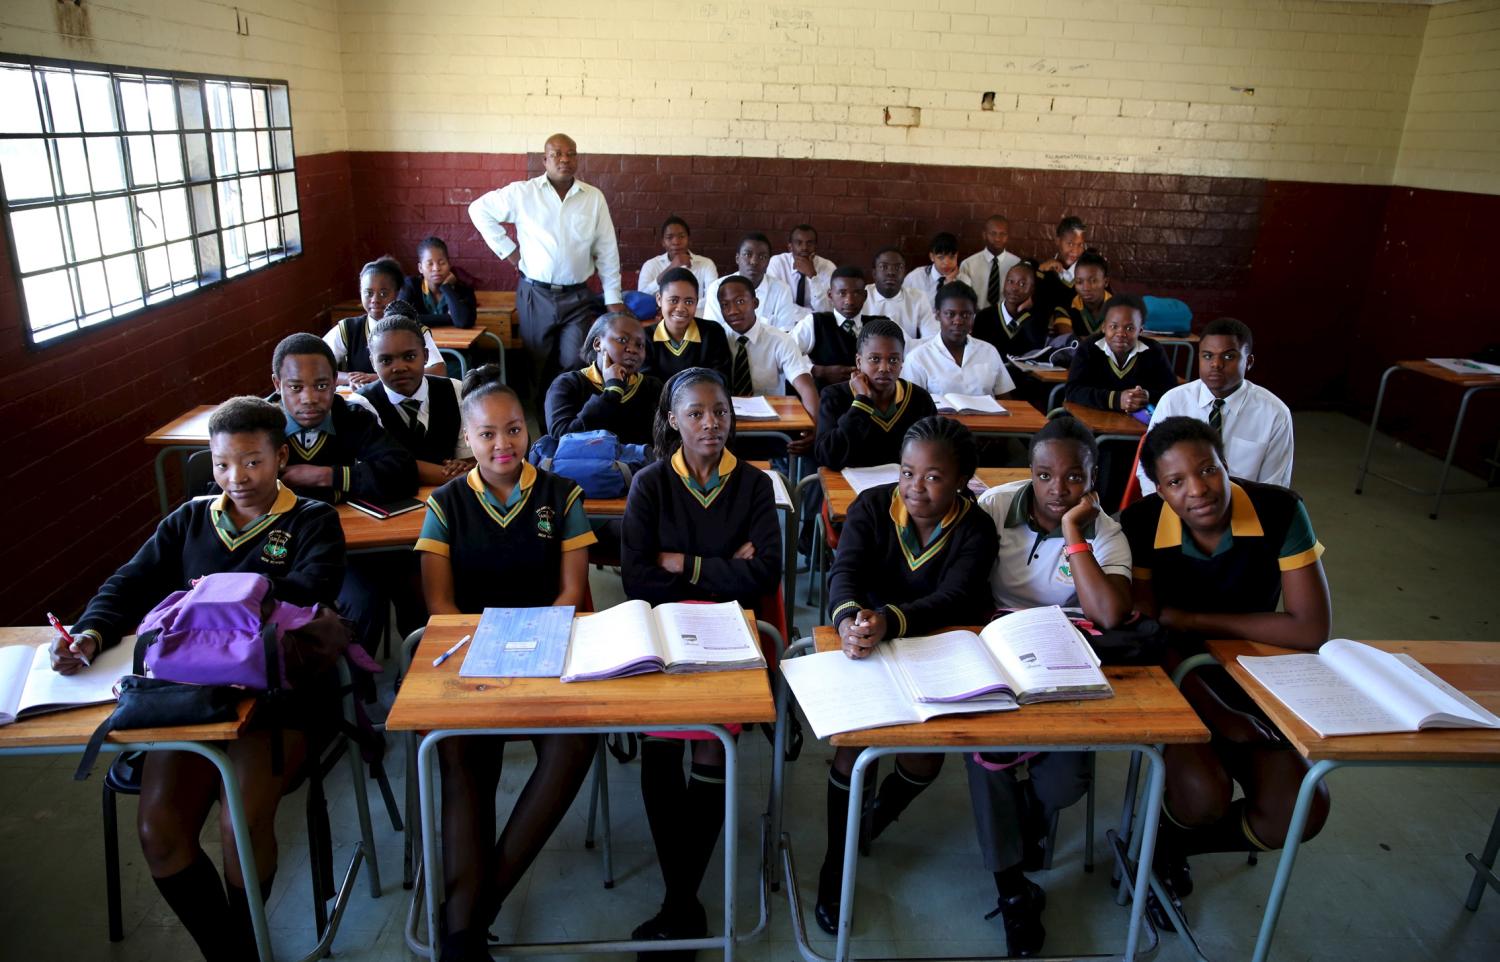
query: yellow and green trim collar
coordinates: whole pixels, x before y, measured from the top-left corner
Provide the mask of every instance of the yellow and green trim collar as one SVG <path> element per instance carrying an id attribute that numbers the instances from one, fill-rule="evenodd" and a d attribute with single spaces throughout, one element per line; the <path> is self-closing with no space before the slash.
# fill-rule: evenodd
<path id="1" fill-rule="evenodd" d="M 655 325 L 652 340 L 665 346 L 667 350 L 675 356 L 681 356 L 690 343 L 701 343 L 702 339 L 697 320 L 691 320 L 681 341 L 672 341 L 667 322 L 664 318 Z"/>
<path id="2" fill-rule="evenodd" d="M 726 487 L 725 483 L 737 466 L 737 460 L 731 452 L 725 449 L 721 456 L 720 462 L 711 475 L 707 485 L 700 485 L 687 467 L 683 449 L 679 447 L 670 460 L 671 467 L 687 489 L 703 508 L 709 508 Z"/>
<path id="3" fill-rule="evenodd" d="M 537 469 L 528 462 L 523 462 L 519 479 L 504 504 L 500 503 L 485 485 L 477 467 L 467 473 L 467 483 L 490 518 L 502 527 L 507 527 L 521 511 L 527 502 L 537 476 Z"/>
<path id="4" fill-rule="evenodd" d="M 1234 537 L 1264 537 L 1264 530 L 1249 494 L 1238 484 L 1230 482 L 1231 502 L 1229 527 L 1213 552 L 1213 557 L 1222 554 L 1232 546 Z M 1157 549 L 1174 547 L 1197 554 L 1197 549 L 1184 542 L 1181 520 L 1163 500 L 1153 546 Z M 1295 570 L 1311 564 L 1320 558 L 1325 549 L 1321 542 L 1315 542 L 1306 550 L 1278 559 L 1278 565 L 1281 571 Z M 1149 569 L 1132 569 L 1137 577 L 1150 577 Z"/>
<path id="5" fill-rule="evenodd" d="M 910 570 L 914 571 L 942 552 L 951 538 L 953 526 L 974 506 L 972 500 L 960 494 L 954 504 L 935 528 L 928 543 L 923 545 L 901 497 L 898 487 L 892 490 L 889 513 L 895 527 L 902 552 Z"/>
<path id="6" fill-rule="evenodd" d="M 636 395 L 644 376 L 639 373 L 633 374 L 626 380 L 624 388 L 606 383 L 597 362 L 582 369 L 583 375 L 594 388 L 601 393 L 608 391 L 612 391 L 620 395 L 619 401 L 628 401 Z"/>
<path id="7" fill-rule="evenodd" d="M 878 411 L 870 404 L 857 398 L 851 406 L 866 413 L 883 431 L 889 432 L 903 415 L 910 401 L 911 392 L 905 379 L 898 379 L 895 391 L 895 398 L 890 407 L 883 411 Z"/>
<path id="8" fill-rule="evenodd" d="M 298 495 L 277 481 L 277 495 L 269 512 L 255 519 L 242 530 L 236 529 L 228 511 L 229 499 L 227 492 L 222 494 L 210 503 L 210 513 L 217 536 L 229 551 L 233 551 L 259 536 L 283 514 L 295 507 Z"/>
<path id="9" fill-rule="evenodd" d="M 1008 508 L 1004 521 L 1004 527 L 1010 528 L 1024 526 L 1041 535 L 1040 540 L 1063 537 L 1062 524 L 1049 532 L 1043 532 L 1035 523 L 1032 517 L 1032 511 L 1035 496 L 1032 482 L 1028 481 L 1014 495 Z M 1086 541 L 1092 542 L 1096 536 L 1096 523 L 1092 520 L 1082 534 Z"/>

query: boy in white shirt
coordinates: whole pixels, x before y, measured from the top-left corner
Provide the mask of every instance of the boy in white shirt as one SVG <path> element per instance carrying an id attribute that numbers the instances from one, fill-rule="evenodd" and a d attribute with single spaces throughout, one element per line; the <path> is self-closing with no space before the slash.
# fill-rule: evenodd
<path id="1" fill-rule="evenodd" d="M 1007 218 L 1002 215 L 993 215 L 985 223 L 983 232 L 985 247 L 962 261 L 959 268 L 960 278 L 973 288 L 979 299 L 978 309 L 982 310 L 1000 301 L 1003 287 L 1009 269 L 1021 260 L 1018 256 L 1006 250 L 1009 227 Z"/>
<path id="2" fill-rule="evenodd" d="M 886 316 L 901 326 L 906 339 L 908 353 L 918 343 L 936 334 L 937 328 L 933 313 L 932 298 L 918 289 L 904 286 L 903 280 L 906 275 L 904 258 L 896 247 L 888 246 L 877 252 L 874 263 L 874 282 L 866 286 L 867 298 L 865 310 L 870 316 Z"/>
<path id="3" fill-rule="evenodd" d="M 1014 389 L 1014 383 L 997 349 L 987 342 L 974 338 L 971 334 L 977 310 L 975 292 L 965 283 L 961 281 L 943 285 L 936 298 L 936 315 L 940 336 L 929 339 L 907 353 L 902 373 L 905 379 L 926 389 L 934 398 L 943 393 L 974 395 L 1005 396 Z"/>
<path id="4" fill-rule="evenodd" d="M 705 290 L 719 277 L 715 263 L 708 257 L 689 251 L 690 229 L 686 221 L 673 214 L 663 222 L 660 235 L 664 253 L 650 259 L 643 264 L 639 272 L 636 289 L 649 294 L 656 294 L 658 290 L 657 278 L 668 269 L 681 266 L 688 269 L 698 278 L 700 290 Z"/>
<path id="5" fill-rule="evenodd" d="M 763 233 L 751 232 L 743 237 L 736 251 L 736 272 L 756 285 L 755 293 L 760 305 L 758 311 L 763 320 L 782 331 L 791 331 L 805 312 L 793 303 L 791 291 L 784 282 L 768 275 L 767 271 L 771 257 L 769 240 Z M 700 303 L 707 303 L 707 316 L 722 323 L 724 319 L 720 311 L 717 292 L 721 278 L 710 284 L 700 298 Z"/>
<path id="6" fill-rule="evenodd" d="M 758 303 L 752 283 L 740 275 L 729 275 L 719 284 L 717 296 L 732 355 L 730 392 L 734 396 L 774 396 L 783 394 L 788 383 L 812 418 L 817 418 L 819 398 L 812 376 L 812 363 L 798 347 L 790 335 L 760 321 L 756 314 Z M 789 443 L 786 450 L 793 456 L 806 454 L 811 448 L 814 435 L 808 431 L 804 436 Z"/>
<path id="7" fill-rule="evenodd" d="M 787 284 L 793 293 L 793 302 L 799 307 L 812 312 L 829 310 L 827 294 L 831 278 L 836 266 L 834 262 L 817 254 L 817 232 L 810 224 L 798 224 L 790 233 L 787 251 L 771 258 L 766 274 Z"/>
<path id="8" fill-rule="evenodd" d="M 1166 391 L 1155 406 L 1150 423 L 1152 427 L 1168 416 L 1186 416 L 1200 419 L 1219 429 L 1224 442 L 1225 461 L 1232 476 L 1287 487 L 1291 485 L 1294 450 L 1293 427 L 1289 408 L 1271 392 L 1245 379 L 1254 362 L 1252 332 L 1246 324 L 1234 318 L 1220 318 L 1206 325 L 1198 345 L 1200 378 Z M 1143 496 L 1153 493 L 1157 487 L 1137 468 Z"/>
<path id="9" fill-rule="evenodd" d="M 958 256 L 958 241 L 953 233 L 941 232 L 934 235 L 929 245 L 929 264 L 912 269 L 905 277 L 902 285 L 918 290 L 930 302 L 942 285 L 960 279 Z"/>

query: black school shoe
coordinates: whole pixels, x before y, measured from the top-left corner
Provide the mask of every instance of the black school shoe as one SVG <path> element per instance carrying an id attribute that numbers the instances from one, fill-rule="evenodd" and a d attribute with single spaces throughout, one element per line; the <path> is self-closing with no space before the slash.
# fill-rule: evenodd
<path id="1" fill-rule="evenodd" d="M 695 902 L 691 906 L 669 908 L 665 903 L 656 915 L 637 926 L 632 932 L 632 938 L 638 940 L 662 940 L 700 938 L 707 937 L 706 912 L 700 903 Z M 693 962 L 697 954 L 696 950 L 676 950 L 637 953 L 637 962 Z"/>
<path id="2" fill-rule="evenodd" d="M 842 863 L 835 868 L 826 863 L 820 869 L 817 893 L 814 909 L 814 919 L 820 929 L 830 936 L 837 936 L 840 911 L 840 901 L 842 882 Z"/>
<path id="3" fill-rule="evenodd" d="M 1043 945 L 1046 933 L 1041 921 L 1041 917 L 1046 904 L 1045 891 L 1038 885 L 1027 879 L 1024 893 L 998 900 L 996 909 L 986 915 L 985 920 L 993 919 L 997 915 L 1001 915 L 1006 935 L 1008 955 L 1015 957 L 1030 957 L 1039 953 Z"/>

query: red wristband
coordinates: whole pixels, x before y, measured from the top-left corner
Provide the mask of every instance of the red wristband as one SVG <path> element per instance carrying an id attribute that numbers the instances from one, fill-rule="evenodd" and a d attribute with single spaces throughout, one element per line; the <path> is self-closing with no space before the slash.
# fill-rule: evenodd
<path id="1" fill-rule="evenodd" d="M 1080 553 L 1087 552 L 1092 553 L 1092 546 L 1086 542 L 1068 545 L 1065 548 L 1065 555 L 1070 556 Z"/>

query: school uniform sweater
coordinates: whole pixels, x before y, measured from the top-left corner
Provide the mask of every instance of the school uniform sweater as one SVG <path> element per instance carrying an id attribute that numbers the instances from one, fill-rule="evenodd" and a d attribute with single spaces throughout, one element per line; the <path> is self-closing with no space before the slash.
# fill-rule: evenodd
<path id="1" fill-rule="evenodd" d="M 779 586 L 782 575 L 781 535 L 771 482 L 764 472 L 740 462 L 726 450 L 707 486 L 700 486 L 690 473 L 680 448 L 670 459 L 650 464 L 635 475 L 629 494 L 622 529 L 621 571 L 626 596 L 653 604 L 698 600 L 719 602 L 733 600 L 752 609 Z M 656 563 L 661 552 L 680 552 L 686 556 L 682 574 L 671 573 Z M 746 541 L 754 546 L 756 556 L 745 561 L 732 556 Z"/>
<path id="2" fill-rule="evenodd" d="M 1075 295 L 1068 304 L 1055 307 L 1051 315 L 1051 325 L 1061 333 L 1070 331 L 1080 341 L 1098 333 L 1102 326 L 1107 305 L 1113 296 L 1110 291 L 1105 291 L 1103 301 L 1097 313 L 1090 310 L 1084 303 L 1081 295 Z"/>
<path id="3" fill-rule="evenodd" d="M 1163 348 L 1154 339 L 1139 337 L 1138 350 L 1121 365 L 1100 335 L 1080 341 L 1075 350 L 1068 374 L 1065 392 L 1066 400 L 1094 408 L 1120 411 L 1120 393 L 1128 388 L 1145 387 L 1153 403 L 1177 385 L 1176 375 Z"/>
<path id="4" fill-rule="evenodd" d="M 557 438 L 570 433 L 600 429 L 612 431 L 621 443 L 648 444 L 652 443 L 652 428 L 663 385 L 661 380 L 649 374 L 636 374 L 627 380 L 613 379 L 605 383 L 596 363 L 582 369 L 559 374 L 547 392 L 544 409 L 547 433 Z"/>
<path id="5" fill-rule="evenodd" d="M 432 323 L 447 324 L 460 328 L 472 328 L 476 320 L 477 303 L 473 287 L 456 276 L 453 280 L 434 291 L 430 290 L 425 278 L 419 274 L 406 277 L 398 297 L 409 304 L 421 314 L 432 319 Z"/>
<path id="6" fill-rule="evenodd" d="M 335 396 L 328 417 L 317 429 L 307 430 L 289 418 L 286 428 L 290 452 L 288 467 L 305 464 L 333 468 L 332 486 L 298 489 L 298 495 L 337 504 L 353 498 L 377 501 L 411 496 L 417 488 L 416 462 L 411 453 L 389 435 L 374 415 Z M 272 394 L 268 400 L 279 405 L 279 394 Z"/>
<path id="7" fill-rule="evenodd" d="M 341 371 L 374 374 L 375 372 L 370 352 L 370 335 L 374 325 L 365 314 L 340 320 L 338 326 L 345 348 L 346 353 L 339 367 Z M 422 330 L 425 345 L 432 353 L 431 336 L 430 329 L 423 323 Z M 428 357 L 427 364 L 434 364 L 442 361 L 441 355 Z"/>
<path id="8" fill-rule="evenodd" d="M 1007 324 L 1003 318 L 1000 305 L 992 305 L 978 312 L 972 332 L 973 337 L 986 341 L 995 347 L 1003 357 L 1029 352 L 1044 345 L 1047 339 L 1047 318 L 1030 307 L 1024 309 Z"/>
<path id="9" fill-rule="evenodd" d="M 418 461 L 440 464 L 455 457 L 462 421 L 458 400 L 451 379 L 426 374 L 428 418 L 425 428 L 414 428 L 406 412 L 393 403 L 383 384 L 377 380 L 360 389 L 357 393 L 375 409 L 386 432 Z"/>
<path id="10" fill-rule="evenodd" d="M 935 404 L 927 391 L 904 380 L 898 380 L 894 400 L 888 409 L 878 412 L 869 398 L 855 397 L 848 383 L 835 384 L 821 390 L 814 456 L 817 465 L 835 470 L 899 462 L 902 441 L 907 430 L 920 419 L 936 414 Z"/>
<path id="11" fill-rule="evenodd" d="M 582 488 L 567 479 L 523 462 L 520 478 L 503 504 L 486 487 L 477 468 L 440 486 L 427 500 L 428 512 L 415 550 L 448 557 L 452 572 L 455 603 L 461 612 L 480 613 L 486 607 L 523 607 L 549 604 L 561 591 L 561 565 L 564 552 L 586 548 L 597 541 L 584 510 Z"/>
<path id="12" fill-rule="evenodd" d="M 993 609 L 987 580 L 999 546 L 994 524 L 967 494 L 961 494 L 925 544 L 921 542 L 895 483 L 868 488 L 856 498 L 845 520 L 828 587 L 834 627 L 866 608 L 886 613 L 889 638 L 921 634 L 945 627 L 986 623 Z"/>
<path id="13" fill-rule="evenodd" d="M 704 367 L 719 373 L 727 386 L 730 382 L 732 357 L 723 327 L 718 323 L 699 318 L 690 325 L 681 342 L 673 342 L 664 320 L 652 325 L 646 332 L 646 359 L 643 369 L 665 382 L 678 372 L 693 367 Z"/>
<path id="14" fill-rule="evenodd" d="M 166 517 L 140 549 L 101 586 L 74 627 L 75 631 L 92 633 L 102 648 L 111 647 L 136 628 L 144 616 L 171 593 L 189 588 L 191 582 L 208 574 L 231 572 L 262 574 L 272 580 L 276 599 L 300 606 L 335 605 L 345 573 L 345 540 L 338 516 L 331 506 L 299 496 L 281 485 L 270 512 L 241 529 L 235 527 L 226 510 L 227 496 L 188 501 Z"/>
<path id="15" fill-rule="evenodd" d="M 1033 311 L 1049 321 L 1057 308 L 1067 308 L 1076 295 L 1072 278 L 1055 271 L 1039 271 L 1033 293 Z"/>

